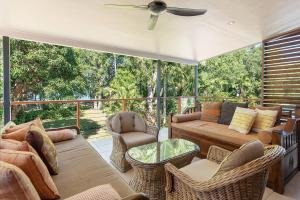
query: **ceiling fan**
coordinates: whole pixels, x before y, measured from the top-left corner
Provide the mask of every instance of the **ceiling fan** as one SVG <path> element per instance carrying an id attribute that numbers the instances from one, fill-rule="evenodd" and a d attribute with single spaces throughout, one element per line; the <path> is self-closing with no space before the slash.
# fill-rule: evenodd
<path id="1" fill-rule="evenodd" d="M 180 16 L 196 16 L 205 14 L 208 11 L 205 9 L 196 9 L 184 8 L 172 7 L 168 7 L 166 3 L 160 0 L 155 0 L 146 5 L 130 5 L 110 4 L 105 4 L 105 6 L 116 7 L 131 8 L 135 9 L 146 10 L 150 12 L 150 18 L 149 22 L 148 27 L 149 30 L 153 30 L 158 20 L 159 15 L 165 12 Z"/>

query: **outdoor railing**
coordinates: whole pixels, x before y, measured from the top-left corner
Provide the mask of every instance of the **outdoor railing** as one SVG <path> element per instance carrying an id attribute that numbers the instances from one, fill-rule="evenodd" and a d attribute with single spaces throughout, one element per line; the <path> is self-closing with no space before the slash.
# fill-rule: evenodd
<path id="1" fill-rule="evenodd" d="M 36 105 L 49 104 L 75 104 L 76 106 L 76 125 L 80 128 L 81 105 L 87 103 L 93 103 L 97 102 L 108 103 L 117 102 L 121 103 L 121 110 L 124 111 L 128 110 L 128 103 L 132 101 L 136 101 L 143 102 L 151 101 L 155 102 L 157 98 L 153 97 L 154 98 L 135 98 L 107 99 L 103 99 L 81 100 L 57 100 L 35 101 L 16 101 L 12 102 L 12 106 Z M 227 100 L 243 102 L 247 101 L 250 104 L 260 104 L 261 100 L 262 99 L 257 99 L 235 98 L 213 97 L 199 96 L 181 96 L 177 97 L 161 97 L 161 105 L 163 105 L 163 101 L 166 100 L 173 100 L 177 101 L 177 113 L 182 113 L 183 110 L 187 107 L 191 107 L 195 106 L 195 102 L 212 101 L 220 101 Z M 192 100 L 194 105 L 189 105 L 185 106 L 183 105 L 183 101 L 187 99 Z M 160 109 L 160 113 L 162 110 L 164 109 Z M 166 116 L 169 113 L 165 113 Z"/>

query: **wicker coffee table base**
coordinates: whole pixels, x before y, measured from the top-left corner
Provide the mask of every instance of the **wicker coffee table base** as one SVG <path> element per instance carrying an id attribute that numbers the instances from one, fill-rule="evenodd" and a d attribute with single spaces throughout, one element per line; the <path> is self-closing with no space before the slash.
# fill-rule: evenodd
<path id="1" fill-rule="evenodd" d="M 127 161 L 131 164 L 134 171 L 133 176 L 129 183 L 129 184 L 134 191 L 146 193 L 151 200 L 164 200 L 166 196 L 165 191 L 166 182 L 164 165 L 167 163 L 150 164 L 146 164 L 133 160 L 126 152 L 126 157 Z M 195 150 L 195 151 L 172 158 L 168 162 L 174 165 L 179 168 L 183 167 L 191 163 L 192 159 L 200 152 Z"/>

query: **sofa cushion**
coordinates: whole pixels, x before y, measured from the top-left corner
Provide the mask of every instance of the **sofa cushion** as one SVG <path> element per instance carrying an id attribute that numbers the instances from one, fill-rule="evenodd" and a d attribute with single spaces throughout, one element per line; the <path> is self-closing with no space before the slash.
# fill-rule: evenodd
<path id="1" fill-rule="evenodd" d="M 141 132 L 129 132 L 121 135 L 128 149 L 134 147 L 142 145 L 147 144 L 154 142 L 156 142 L 156 137 L 152 135 Z"/>
<path id="2" fill-rule="evenodd" d="M 195 113 L 185 114 L 177 114 L 173 116 L 172 117 L 172 122 L 179 123 L 183 122 L 196 120 L 200 120 L 201 116 L 201 112 L 193 112 Z"/>
<path id="3" fill-rule="evenodd" d="M 221 110 L 222 102 L 204 102 L 206 103 L 202 103 L 202 107 L 201 120 L 211 122 L 218 122 L 221 112 Z"/>
<path id="4" fill-rule="evenodd" d="M 41 119 L 39 117 L 31 121 L 17 125 L 10 128 L 5 129 L 5 133 L 9 133 L 14 132 L 17 130 L 21 129 L 25 127 L 27 127 L 31 125 L 32 125 L 32 124 L 37 126 L 43 130 L 44 130 L 44 127 L 43 127 Z"/>
<path id="5" fill-rule="evenodd" d="M 106 184 L 104 185 L 97 186 L 93 188 L 92 188 L 80 193 L 66 199 L 65 200 L 105 200 L 121 200 L 121 198 L 119 194 L 114 190 L 110 184 Z"/>
<path id="6" fill-rule="evenodd" d="M 269 110 L 278 111 L 276 120 L 276 124 L 280 124 L 280 120 L 282 115 L 282 107 L 280 106 L 267 106 L 269 107 L 262 106 L 258 106 L 255 108 L 262 110 Z"/>
<path id="7" fill-rule="evenodd" d="M 40 158 L 35 154 L 31 152 L 17 151 L 4 149 L 0 149 L 0 160 L 7 162 L 16 166 L 23 170 L 24 172 L 29 178 L 37 191 L 39 195 L 42 199 L 55 199 L 59 198 L 59 194 L 57 189 L 46 167 Z"/>
<path id="8" fill-rule="evenodd" d="M 57 155 L 55 147 L 53 143 L 44 130 L 40 129 L 39 127 L 35 125 L 31 125 L 30 128 L 29 132 L 26 134 L 25 138 L 28 143 L 35 149 L 47 167 L 50 173 L 50 174 L 55 175 L 58 173 L 58 168 Z"/>
<path id="9" fill-rule="evenodd" d="M 231 122 L 235 111 L 237 107 L 247 108 L 248 107 L 248 103 L 236 103 L 225 101 L 222 105 L 221 109 L 221 113 L 220 118 L 218 122 L 218 123 L 223 124 L 230 125 Z"/>
<path id="10" fill-rule="evenodd" d="M 60 173 L 52 177 L 60 193 L 61 199 L 64 199 L 84 191 L 90 188 L 105 184 L 111 184 L 122 198 L 131 195 L 135 193 L 132 190 L 124 180 L 120 177 L 119 173 L 102 158 L 81 135 L 77 135 L 75 139 L 61 142 L 55 144 L 57 151 L 58 161 L 60 165 Z"/>
<path id="11" fill-rule="evenodd" d="M 260 141 L 256 140 L 255 141 L 251 141 L 243 145 L 238 149 L 235 150 L 231 153 L 221 162 L 219 167 L 214 176 L 216 176 L 226 172 L 232 170 L 245 164 L 260 157 L 264 155 L 264 148 L 263 144 Z"/>
<path id="12" fill-rule="evenodd" d="M 40 200 L 40 198 L 37 192 L 27 175 L 19 168 L 14 165 L 4 162 L 0 161 L 0 199 L 4 199 L 29 200 Z"/>
<path id="13" fill-rule="evenodd" d="M 258 113 L 251 109 L 249 109 L 237 107 L 234 114 L 233 118 L 229 126 L 229 129 L 232 129 L 237 131 L 243 134 L 247 134 L 249 133 L 257 115 L 257 114 Z"/>
<path id="14" fill-rule="evenodd" d="M 30 126 L 24 126 L 24 127 L 17 129 L 14 131 L 8 133 L 4 133 L 2 136 L 3 139 L 11 139 L 20 141 L 24 141 L 25 139 L 25 137 L 28 132 L 30 128 Z"/>
<path id="15" fill-rule="evenodd" d="M 256 132 L 264 131 L 269 129 L 273 127 L 274 127 L 277 118 L 278 112 L 277 110 L 261 110 L 256 108 L 255 111 L 257 112 L 257 116 L 253 125 L 252 130 Z"/>
<path id="16" fill-rule="evenodd" d="M 220 165 L 212 161 L 206 159 L 202 159 L 202 160 L 197 161 L 190 164 L 180 169 L 180 170 L 189 176 L 194 180 L 199 181 L 206 181 L 212 178 L 216 172 Z"/>
<path id="17" fill-rule="evenodd" d="M 25 141 L 21 142 L 16 140 L 6 139 L 0 139 L 0 149 L 8 149 L 18 151 L 26 151 L 36 153 L 34 154 L 38 155 L 36 151 Z"/>
<path id="18" fill-rule="evenodd" d="M 60 130 L 56 130 L 50 131 L 46 131 L 46 133 L 49 137 L 53 143 L 62 142 L 60 141 L 70 140 L 75 138 L 77 134 L 75 130 L 69 129 L 64 129 Z"/>

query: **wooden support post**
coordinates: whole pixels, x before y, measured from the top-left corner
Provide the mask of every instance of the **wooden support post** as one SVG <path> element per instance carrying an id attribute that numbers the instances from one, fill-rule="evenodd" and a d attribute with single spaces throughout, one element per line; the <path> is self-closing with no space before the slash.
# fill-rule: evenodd
<path id="1" fill-rule="evenodd" d="M 178 98 L 178 113 L 181 113 L 181 108 L 182 100 L 181 102 L 182 97 L 180 95 Z"/>
<path id="2" fill-rule="evenodd" d="M 161 63 L 159 59 L 157 62 L 157 76 L 156 85 L 157 101 L 157 117 L 156 115 L 157 125 L 157 126 L 160 131 L 161 123 L 161 98 L 160 94 L 161 88 Z"/>
<path id="3" fill-rule="evenodd" d="M 127 103 L 126 99 L 122 99 L 122 111 L 126 111 L 127 109 Z"/>
<path id="4" fill-rule="evenodd" d="M 76 124 L 79 129 L 80 129 L 80 102 L 77 102 L 77 119 Z"/>

